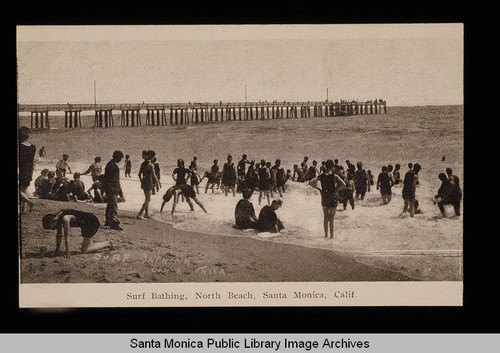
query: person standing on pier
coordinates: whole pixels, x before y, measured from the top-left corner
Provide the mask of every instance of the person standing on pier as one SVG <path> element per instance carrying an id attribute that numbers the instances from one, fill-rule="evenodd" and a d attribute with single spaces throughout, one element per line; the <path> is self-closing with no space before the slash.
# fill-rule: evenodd
<path id="1" fill-rule="evenodd" d="M 106 218 L 105 225 L 110 227 L 111 229 L 120 230 L 124 230 L 119 226 L 120 222 L 118 216 L 118 206 L 117 201 L 118 197 L 121 197 L 122 201 L 125 201 L 120 183 L 120 169 L 118 165 L 124 157 L 123 152 L 116 150 L 113 154 L 112 159 L 106 164 L 103 181 L 104 181 L 103 186 L 105 191 L 107 204 L 106 211 Z"/>

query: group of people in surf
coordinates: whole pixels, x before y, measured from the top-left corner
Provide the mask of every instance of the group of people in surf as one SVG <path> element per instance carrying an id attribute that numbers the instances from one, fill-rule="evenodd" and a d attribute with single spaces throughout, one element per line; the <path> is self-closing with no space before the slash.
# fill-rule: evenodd
<path id="1" fill-rule="evenodd" d="M 283 195 L 287 181 L 292 181 L 306 183 L 320 192 L 324 218 L 324 237 L 334 238 L 334 218 L 339 202 L 346 211 L 348 203 L 354 211 L 356 199 L 362 201 L 373 186 L 380 191 L 383 205 L 390 203 L 392 198 L 392 186 L 403 184 L 402 194 L 404 202 L 403 213 L 409 212 L 411 217 L 420 212 L 415 193 L 419 183 L 418 174 L 421 169 L 419 164 L 408 163 L 408 170 L 402 179 L 400 164 L 383 166 L 376 181 L 370 170 L 365 170 L 361 161 L 354 165 L 347 159 L 345 168 L 336 160 L 330 159 L 322 162 L 319 167 L 316 160 L 308 167 L 308 156 L 299 165 L 294 165 L 293 172 L 289 169 L 285 171 L 279 158 L 273 163 L 263 160 L 259 162 L 249 161 L 245 153 L 235 166 L 231 155 L 227 155 L 227 160 L 219 171 L 218 160 L 214 160 L 211 169 L 200 176 L 197 166 L 197 157 L 193 158 L 187 169 L 182 159 L 177 159 L 177 166 L 172 173 L 175 184 L 165 192 L 160 210 L 162 213 L 166 203 L 173 199 L 171 214 L 180 200 L 185 200 L 194 211 L 192 200 L 206 213 L 206 208 L 198 197 L 200 184 L 206 177 L 205 193 L 216 188 L 222 190 L 225 196 L 241 192 L 243 198 L 239 200 L 235 208 L 235 227 L 239 229 L 255 229 L 260 232 L 279 232 L 285 227 L 275 212 L 283 205 Z M 73 173 L 73 181 L 68 183 L 65 176 L 66 170 L 72 172 L 67 162 L 68 156 L 64 154 L 62 159 L 56 166 L 56 171 L 43 170 L 40 177 L 35 181 L 36 193 L 39 197 L 63 201 L 68 201 L 67 197 L 62 195 L 73 195 L 75 200 L 106 200 L 105 174 L 102 170 L 100 157 L 96 157 L 94 162 L 83 174 L 92 174 L 93 185 L 86 192 L 84 184 L 80 180 L 80 173 Z M 66 238 L 70 225 L 80 225 L 85 240 L 81 247 L 83 252 L 96 251 L 106 248 L 113 248 L 113 244 L 108 242 L 96 244 L 89 241 L 98 229 L 94 218 L 83 212 L 72 210 L 63 210 L 58 213 L 45 216 L 43 224 L 46 229 L 57 229 L 58 250 L 63 233 Z M 151 198 L 161 187 L 160 168 L 154 151 L 149 150 L 142 153 L 143 160 L 138 175 L 145 196 L 145 200 L 137 216 L 138 220 L 149 218 L 149 205 Z M 446 205 L 452 205 L 456 216 L 460 216 L 460 206 L 462 195 L 459 178 L 447 167 L 446 172 L 438 175 L 442 183 L 434 200 L 444 217 Z M 259 206 L 264 198 L 268 202 L 260 211 L 258 217 L 250 200 L 255 191 L 259 192 Z M 123 154 L 115 158 L 115 154 L 109 164 L 116 165 L 122 160 Z M 60 190 L 61 186 L 54 187 L 61 182 L 65 185 L 61 189 L 74 190 L 65 194 L 53 190 Z M 130 163 L 125 163 L 125 174 L 130 176 Z M 116 212 L 116 198 L 112 194 L 113 208 Z M 112 229 L 122 230 L 119 225 Z M 117 197 L 124 197 L 117 191 Z M 50 192 L 46 191 L 50 184 Z M 280 197 L 273 199 L 275 195 Z"/>

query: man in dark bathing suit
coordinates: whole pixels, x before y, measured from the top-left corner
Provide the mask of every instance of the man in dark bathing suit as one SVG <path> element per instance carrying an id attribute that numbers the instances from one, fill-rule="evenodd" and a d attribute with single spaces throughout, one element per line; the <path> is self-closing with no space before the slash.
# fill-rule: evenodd
<path id="1" fill-rule="evenodd" d="M 206 209 L 202 203 L 197 197 L 196 193 L 194 189 L 191 185 L 185 184 L 179 184 L 181 185 L 176 185 L 172 187 L 167 190 L 163 197 L 163 201 L 160 210 L 161 213 L 166 203 L 170 201 L 173 196 L 174 198 L 172 207 L 171 214 L 174 214 L 175 207 L 178 202 L 179 195 L 183 195 L 186 199 L 186 201 L 190 207 L 191 211 L 194 211 L 194 207 L 191 199 L 195 201 L 205 213 L 207 213 Z"/>
<path id="2" fill-rule="evenodd" d="M 68 209 L 64 209 L 54 214 L 46 214 L 42 219 L 42 224 L 45 229 L 57 230 L 56 235 L 56 246 L 54 256 L 58 256 L 60 251 L 60 246 L 64 235 L 65 246 L 66 252 L 64 256 L 66 258 L 70 258 L 69 242 L 68 239 L 71 227 L 80 227 L 83 240 L 81 248 L 81 253 L 87 253 L 96 252 L 105 249 L 113 250 L 115 249 L 111 241 L 99 242 L 93 242 L 91 239 L 97 232 L 100 226 L 100 223 L 97 217 L 91 213 Z"/>
<path id="3" fill-rule="evenodd" d="M 229 189 L 231 189 L 233 194 L 233 198 L 235 195 L 235 187 L 237 178 L 236 171 L 234 165 L 232 161 L 232 157 L 233 156 L 229 155 L 227 157 L 227 161 L 223 166 L 221 177 L 221 182 L 224 188 L 224 192 L 226 197 L 228 195 Z"/>
<path id="4" fill-rule="evenodd" d="M 334 236 L 334 218 L 337 206 L 337 196 L 336 189 L 337 185 L 345 185 L 345 183 L 337 174 L 333 172 L 334 166 L 334 162 L 330 159 L 325 162 L 326 171 L 308 182 L 313 187 L 319 190 L 321 194 L 321 202 L 324 214 L 324 236 L 327 237 L 329 232 L 331 240 Z M 321 184 L 321 189 L 316 186 L 319 180 Z"/>
<path id="5" fill-rule="evenodd" d="M 385 205 L 386 205 L 391 201 L 392 195 L 392 191 L 391 189 L 393 185 L 393 181 L 388 173 L 388 167 L 384 166 L 382 168 L 382 172 L 378 175 L 377 182 L 377 187 L 376 185 L 377 190 L 381 189 L 380 190 L 384 206 Z"/>

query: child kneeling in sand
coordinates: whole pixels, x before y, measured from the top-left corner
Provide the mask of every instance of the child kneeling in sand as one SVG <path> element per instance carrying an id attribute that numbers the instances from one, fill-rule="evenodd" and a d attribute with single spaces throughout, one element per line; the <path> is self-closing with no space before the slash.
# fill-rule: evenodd
<path id="1" fill-rule="evenodd" d="M 100 223 L 98 219 L 94 214 L 86 212 L 69 209 L 65 209 L 53 214 L 46 214 L 42 219 L 42 224 L 45 229 L 57 229 L 56 238 L 56 248 L 53 256 L 58 256 L 60 251 L 60 247 L 62 239 L 64 233 L 65 246 L 66 250 L 65 258 L 70 258 L 70 254 L 68 242 L 71 227 L 80 227 L 83 240 L 81 250 L 82 253 L 87 253 L 96 252 L 105 249 L 113 250 L 115 249 L 111 241 L 99 242 L 93 242 L 91 239 L 97 232 L 100 226 Z"/>
<path id="2" fill-rule="evenodd" d="M 202 209 L 206 214 L 207 212 L 204 206 L 198 198 L 194 189 L 191 185 L 185 184 L 181 184 L 172 187 L 167 190 L 163 197 L 163 201 L 160 210 L 161 213 L 164 207 L 167 202 L 169 202 L 172 197 L 174 197 L 171 214 L 174 214 L 176 204 L 178 203 L 179 195 L 183 195 L 186 199 L 186 202 L 189 204 L 191 211 L 194 211 L 194 206 L 190 199 L 193 199 Z"/>

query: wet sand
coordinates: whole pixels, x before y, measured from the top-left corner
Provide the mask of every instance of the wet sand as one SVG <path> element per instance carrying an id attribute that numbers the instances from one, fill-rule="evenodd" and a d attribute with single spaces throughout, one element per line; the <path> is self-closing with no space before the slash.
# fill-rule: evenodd
<path id="1" fill-rule="evenodd" d="M 22 236 L 21 283 L 135 283 L 222 282 L 293 282 L 316 281 L 404 281 L 413 280 L 401 274 L 364 265 L 351 258 L 334 251 L 309 248 L 296 245 L 261 241 L 242 235 L 241 237 L 205 234 L 180 230 L 154 219 L 138 220 L 135 212 L 119 210 L 119 214 L 123 231 L 113 230 L 103 226 L 94 237 L 94 241 L 112 240 L 116 249 L 90 254 L 79 253 L 82 241 L 79 228 L 72 228 L 70 240 L 71 259 L 67 259 L 62 256 L 53 257 L 55 245 L 55 231 L 42 229 L 41 219 L 44 214 L 56 212 L 64 207 L 95 213 L 103 225 L 105 220 L 104 209 L 94 207 L 90 204 L 77 202 L 72 203 L 34 199 L 35 206 L 32 212 L 21 215 L 21 228 Z M 60 248 L 64 251 L 64 240 Z"/>

